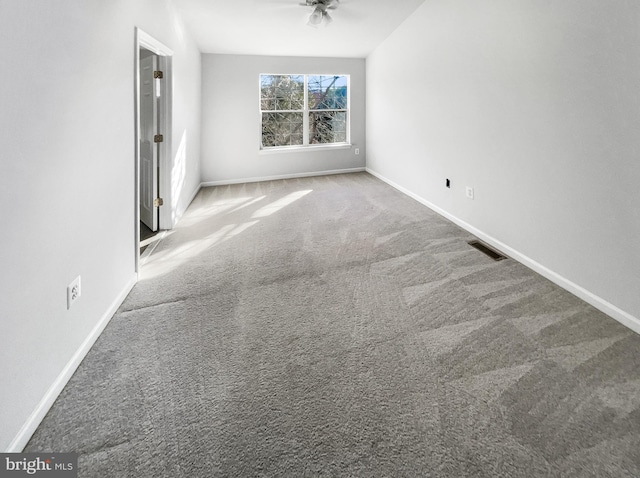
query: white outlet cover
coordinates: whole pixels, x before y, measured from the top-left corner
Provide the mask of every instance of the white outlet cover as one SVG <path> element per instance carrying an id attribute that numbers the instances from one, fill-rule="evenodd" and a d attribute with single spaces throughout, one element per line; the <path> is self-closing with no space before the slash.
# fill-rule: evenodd
<path id="1" fill-rule="evenodd" d="M 359 155 L 360 154 L 360 150 L 359 148 L 355 148 L 355 155 Z"/>
<path id="2" fill-rule="evenodd" d="M 466 187 L 466 194 L 467 198 L 472 199 L 474 199 L 474 189 L 471 187 Z"/>
<path id="3" fill-rule="evenodd" d="M 69 284 L 67 288 L 67 309 L 70 309 L 73 304 L 80 298 L 81 294 L 81 276 L 79 276 Z"/>

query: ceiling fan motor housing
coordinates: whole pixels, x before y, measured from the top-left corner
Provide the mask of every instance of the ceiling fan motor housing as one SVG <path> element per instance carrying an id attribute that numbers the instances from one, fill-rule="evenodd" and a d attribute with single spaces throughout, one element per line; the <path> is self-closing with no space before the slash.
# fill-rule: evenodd
<path id="1" fill-rule="evenodd" d="M 327 8 L 331 7 L 336 9 L 338 2 L 339 4 L 339 0 L 306 0 L 306 5 L 309 6 L 315 6 L 315 7 L 319 6 Z"/>

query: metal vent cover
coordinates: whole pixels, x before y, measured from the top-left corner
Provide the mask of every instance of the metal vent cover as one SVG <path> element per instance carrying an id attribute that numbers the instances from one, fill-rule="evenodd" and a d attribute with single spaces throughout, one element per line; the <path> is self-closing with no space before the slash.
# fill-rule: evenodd
<path id="1" fill-rule="evenodd" d="M 491 258 L 496 261 L 507 259 L 507 257 L 500 252 L 488 245 L 478 240 L 472 240 L 467 242 L 468 244 Z"/>

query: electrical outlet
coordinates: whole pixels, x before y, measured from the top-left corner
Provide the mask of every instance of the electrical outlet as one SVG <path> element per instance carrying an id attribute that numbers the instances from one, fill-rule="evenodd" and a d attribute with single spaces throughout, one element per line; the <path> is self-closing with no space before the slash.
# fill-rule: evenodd
<path id="1" fill-rule="evenodd" d="M 67 286 L 67 309 L 70 309 L 73 304 L 80 298 L 81 294 L 81 277 L 79 276 Z"/>
<path id="2" fill-rule="evenodd" d="M 360 154 L 360 150 L 359 148 L 355 148 L 355 155 L 359 155 Z"/>
<path id="3" fill-rule="evenodd" d="M 474 198 L 474 190 L 472 187 L 468 187 L 467 185 L 466 190 L 466 197 L 473 200 Z"/>

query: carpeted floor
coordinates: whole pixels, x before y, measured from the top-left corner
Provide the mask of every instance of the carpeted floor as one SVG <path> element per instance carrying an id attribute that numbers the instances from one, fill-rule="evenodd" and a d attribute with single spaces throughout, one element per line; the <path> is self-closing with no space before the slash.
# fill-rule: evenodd
<path id="1" fill-rule="evenodd" d="M 466 243 L 472 236 L 371 176 L 361 173 L 203 189 L 173 233 L 164 238 L 144 267 L 141 279 L 69 383 L 29 443 L 26 451 L 78 451 L 80 477 L 346 476 L 521 477 L 640 477 L 640 337 L 511 259 L 496 263 Z"/>

